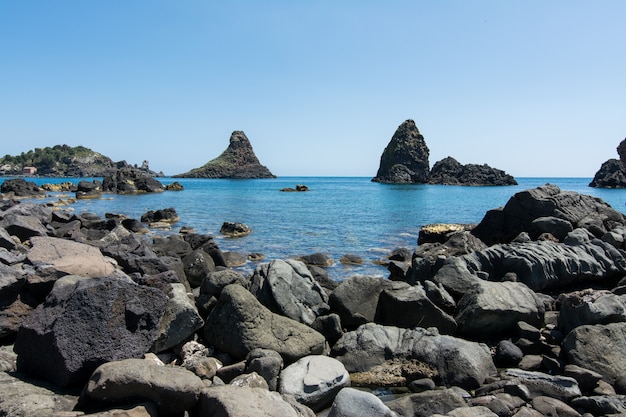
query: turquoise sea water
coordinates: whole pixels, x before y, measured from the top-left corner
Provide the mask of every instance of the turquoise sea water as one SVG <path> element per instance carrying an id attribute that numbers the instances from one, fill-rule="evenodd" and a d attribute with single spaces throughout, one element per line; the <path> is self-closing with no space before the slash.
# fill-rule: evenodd
<path id="1" fill-rule="evenodd" d="M 135 195 L 117 195 L 105 194 L 101 200 L 81 200 L 71 206 L 76 212 L 90 211 L 104 217 L 104 213 L 118 213 L 139 219 L 146 211 L 174 207 L 181 219 L 169 233 L 177 233 L 181 226 L 191 226 L 199 233 L 208 233 L 215 236 L 220 247 L 225 251 L 260 252 L 269 260 L 278 258 L 283 259 L 318 252 L 329 254 L 337 263 L 328 270 L 333 279 L 340 280 L 355 274 L 387 275 L 386 269 L 372 263 L 400 246 L 415 249 L 420 226 L 432 223 L 478 223 L 487 210 L 504 205 L 512 195 L 519 191 L 549 183 L 556 184 L 562 189 L 600 197 L 620 211 L 626 212 L 626 191 L 588 188 L 589 178 L 517 178 L 519 185 L 503 187 L 475 187 L 420 185 L 395 185 L 375 183 L 364 177 L 282 177 L 275 179 L 252 180 L 188 179 L 159 178 L 165 184 L 178 181 L 185 187 L 185 191 Z M 247 224 L 253 231 L 249 236 L 234 239 L 222 237 L 218 231 L 225 220 Z M 348 253 L 359 255 L 366 261 L 363 266 L 344 266 L 339 263 L 341 256 Z M 295 188 L 296 184 L 304 184 L 311 188 L 309 192 L 288 193 L 278 191 L 286 186 Z M 39 184 L 61 182 L 68 179 L 33 178 L 29 179 Z M 245 272 L 251 271 L 257 264 L 250 263 L 243 268 Z"/>

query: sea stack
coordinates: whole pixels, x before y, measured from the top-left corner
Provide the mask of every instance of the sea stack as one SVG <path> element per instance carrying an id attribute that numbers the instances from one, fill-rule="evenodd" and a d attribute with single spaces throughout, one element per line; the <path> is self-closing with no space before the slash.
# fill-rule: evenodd
<path id="1" fill-rule="evenodd" d="M 603 163 L 600 169 L 596 173 L 589 186 L 597 188 L 626 188 L 626 138 L 621 141 L 617 148 L 619 159 L 610 159 Z"/>
<path id="2" fill-rule="evenodd" d="M 243 131 L 235 131 L 231 134 L 229 146 L 221 155 L 202 166 L 182 174 L 175 175 L 176 178 L 226 178 L 241 179 L 264 178 L 276 178 L 269 169 L 261 164 L 256 156 L 249 140 Z"/>
<path id="3" fill-rule="evenodd" d="M 430 169 L 429 164 L 429 150 L 425 142 L 424 138 L 419 131 L 413 120 L 409 119 L 402 123 L 397 129 L 388 145 L 381 156 L 380 165 L 376 177 L 371 181 L 385 183 L 427 183 Z"/>

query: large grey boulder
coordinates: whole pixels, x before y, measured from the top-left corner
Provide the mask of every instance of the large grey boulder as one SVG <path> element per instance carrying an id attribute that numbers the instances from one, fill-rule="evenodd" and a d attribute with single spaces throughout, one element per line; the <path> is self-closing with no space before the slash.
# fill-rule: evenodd
<path id="1" fill-rule="evenodd" d="M 292 395 L 299 402 L 306 405 L 316 412 L 330 405 L 338 392 L 343 388 L 350 385 L 350 376 L 341 362 L 328 356 L 315 355 L 302 358 L 283 369 L 280 375 L 279 393 Z"/>
<path id="2" fill-rule="evenodd" d="M 459 333 L 472 338 L 491 337 L 500 337 L 504 334 L 511 334 L 518 329 L 516 325 L 520 320 L 539 327 L 543 324 L 543 318 L 545 310 L 543 303 L 536 294 L 525 285 L 517 282 L 491 282 L 478 279 L 472 289 L 463 296 L 458 304 L 456 319 Z"/>
<path id="3" fill-rule="evenodd" d="M 618 279 L 626 274 L 626 259 L 624 254 L 609 244 L 598 239 L 592 239 L 585 242 L 559 243 L 544 241 L 495 245 L 481 251 L 459 257 L 447 258 L 432 280 L 441 284 L 449 291 L 455 294 L 463 294 L 472 288 L 479 273 L 490 281 L 502 281 L 513 275 L 516 280 L 525 284 L 534 291 L 564 288 L 574 285 Z"/>
<path id="4" fill-rule="evenodd" d="M 408 395 L 386 403 L 392 411 L 401 416 L 429 416 L 437 414 L 444 415 L 457 408 L 468 407 L 463 397 L 456 391 L 452 389 L 445 389 L 441 390 L 434 390 Z"/>
<path id="5" fill-rule="evenodd" d="M 4 215 L 0 221 L 0 226 L 4 228 L 10 235 L 15 236 L 22 242 L 26 241 L 35 236 L 48 236 L 48 230 L 39 218 L 30 214 L 22 214 L 14 212 L 9 213 Z"/>
<path id="6" fill-rule="evenodd" d="M 551 375 L 544 373 L 511 368 L 504 371 L 504 377 L 518 385 L 524 385 L 529 389 L 531 396 L 535 397 L 540 396 L 545 396 L 568 402 L 573 399 L 582 395 L 577 382 L 574 378 L 557 375 Z"/>
<path id="7" fill-rule="evenodd" d="M 184 285 L 180 283 L 169 284 L 169 290 L 167 291 L 168 301 L 163 315 L 161 319 L 157 336 L 153 346 L 154 352 L 161 352 L 183 343 L 193 337 L 196 331 L 202 328 L 204 322 L 200 316 L 194 303 L 190 298 Z"/>
<path id="8" fill-rule="evenodd" d="M 315 280 L 305 264 L 296 260 L 282 260 L 278 259 L 258 266 L 250 279 L 249 288 L 250 292 L 255 295 L 260 302 L 271 310 L 292 319 L 308 325 L 312 324 L 316 317 L 328 310 L 327 295 L 319 283 Z"/>
<path id="9" fill-rule="evenodd" d="M 27 259 L 39 269 L 45 269 L 52 268 L 62 274 L 73 275 L 77 275 L 85 277 L 97 277 L 106 276 L 112 274 L 116 269 L 109 259 L 105 258 L 97 247 L 69 240 L 52 237 L 31 237 L 32 248 L 27 252 Z"/>
<path id="10" fill-rule="evenodd" d="M 423 286 L 419 283 L 413 286 L 406 283 L 396 283 L 393 287 L 383 290 L 380 295 L 375 320 L 378 323 L 386 325 L 408 328 L 412 328 L 417 326 L 425 328 L 431 327 L 435 327 L 443 334 L 454 334 L 457 328 L 457 324 L 454 318 L 449 314 L 444 311 L 429 298 Z"/>
<path id="11" fill-rule="evenodd" d="M 197 409 L 198 415 L 204 416 L 229 417 L 243 417 L 247 416 L 264 417 L 307 417 L 314 416 L 313 411 L 305 412 L 301 412 L 307 408 L 303 406 L 295 407 L 278 393 L 261 388 L 257 388 L 239 387 L 230 385 L 210 387 L 201 392 Z"/>
<path id="12" fill-rule="evenodd" d="M 52 382 L 60 386 L 65 386 L 84 383 L 98 366 L 108 361 L 142 357 L 152 346 L 168 297 L 157 289 L 138 286 L 129 280 L 110 277 L 87 278 L 74 276 L 67 276 L 58 280 L 44 303 L 38 306 L 23 323 L 18 333 L 14 348 L 18 356 L 18 370 Z"/>
<path id="13" fill-rule="evenodd" d="M 626 296 L 621 296 L 608 291 L 588 289 L 560 295 L 558 300 L 561 307 L 559 311 L 558 322 L 560 330 L 565 334 L 569 333 L 573 329 L 581 325 L 602 324 L 608 324 L 614 322 L 626 322 Z"/>
<path id="14" fill-rule="evenodd" d="M 414 121 L 409 119 L 402 123 L 397 129 L 381 156 L 379 169 L 372 181 L 386 183 L 427 183 L 430 171 L 429 158 L 429 150 L 423 137 L 416 126 Z"/>
<path id="15" fill-rule="evenodd" d="M 396 414 L 387 407 L 377 396 L 372 393 L 352 388 L 344 388 L 339 391 L 335 398 L 328 414 L 328 417 L 361 417 L 365 416 L 372 417 L 396 417 Z"/>
<path id="16" fill-rule="evenodd" d="M 385 289 L 394 287 L 401 284 L 396 282 L 390 281 L 382 278 L 369 276 L 353 276 L 344 280 L 331 294 L 329 298 L 329 303 L 332 310 L 340 316 L 342 325 L 347 328 L 355 328 L 363 324 L 374 321 L 376 315 L 380 293 Z"/>
<path id="17" fill-rule="evenodd" d="M 58 388 L 52 387 L 47 387 L 39 381 L 34 384 L 15 376 L 4 372 L 0 372 L 0 416 L 23 417 L 49 417 L 59 413 L 69 412 L 73 410 L 77 403 L 78 397 L 74 395 L 64 394 L 58 392 Z"/>
<path id="18" fill-rule="evenodd" d="M 202 282 L 211 272 L 215 271 L 215 263 L 210 255 L 204 250 L 199 248 L 188 254 L 182 259 L 184 270 L 188 281 L 193 288 L 198 287 L 202 284 Z"/>
<path id="19" fill-rule="evenodd" d="M 274 350 L 280 354 L 287 362 L 292 362 L 302 357 L 313 354 L 321 354 L 325 347 L 325 340 L 323 336 L 309 327 L 286 317 L 273 313 L 259 302 L 248 290 L 237 284 L 232 284 L 224 288 L 217 303 L 206 320 L 204 328 L 204 335 L 207 341 L 220 350 L 229 354 L 236 359 L 244 359 L 249 352 L 256 348 L 264 348 Z"/>
<path id="20" fill-rule="evenodd" d="M 584 368 L 593 370 L 603 376 L 606 382 L 613 383 L 617 377 L 626 372 L 626 322 L 603 325 L 585 325 L 577 327 L 570 332 L 563 341 L 562 348 L 565 355 L 569 362 Z"/>
<path id="21" fill-rule="evenodd" d="M 158 365 L 149 360 L 141 359 L 127 359 L 105 363 L 98 367 L 91 376 L 83 394 L 83 401 L 88 403 L 93 408 L 139 401 L 149 401 L 157 405 L 160 415 L 178 415 L 194 407 L 204 385 L 201 379 L 191 372 L 179 367 Z"/>
<path id="22" fill-rule="evenodd" d="M 457 385 L 465 388 L 474 389 L 483 383 L 487 377 L 496 373 L 496 369 L 489 350 L 486 345 L 440 334 L 434 328 L 428 329 L 417 328 L 413 329 L 406 329 L 369 323 L 361 326 L 356 330 L 345 334 L 333 347 L 331 355 L 341 361 L 349 372 L 363 372 L 390 359 L 415 359 L 436 368 L 443 383 L 447 385 Z"/>
<path id="23" fill-rule="evenodd" d="M 519 192 L 509 199 L 505 206 L 488 211 L 472 233 L 489 245 L 497 243 L 507 243 L 511 241 L 522 232 L 532 233 L 537 231 L 533 226 L 533 220 L 544 217 L 553 217 L 569 222 L 573 228 L 584 227 L 601 235 L 619 225 L 625 225 L 625 216 L 603 201 L 595 197 L 568 191 L 562 191 L 555 185 L 548 184 L 537 188 Z"/>

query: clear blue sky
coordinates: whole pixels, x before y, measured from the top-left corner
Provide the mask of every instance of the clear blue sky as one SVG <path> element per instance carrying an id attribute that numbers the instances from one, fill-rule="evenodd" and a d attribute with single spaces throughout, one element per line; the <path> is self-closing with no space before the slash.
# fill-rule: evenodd
<path id="1" fill-rule="evenodd" d="M 0 155 L 15 154 L 55 144 L 82 145 L 118 160 L 139 164 L 147 158 L 152 168 L 172 175 L 200 166 L 219 155 L 227 146 L 231 131 L 244 130 L 261 162 L 277 175 L 375 176 L 381 154 L 399 124 L 414 118 L 430 149 L 430 165 L 449 155 L 464 163 L 486 163 L 516 176 L 593 176 L 603 161 L 617 156 L 616 147 L 626 134 L 626 0 L 567 0 L 351 1 L 67 0 L 1 0 L 0 9 Z"/>

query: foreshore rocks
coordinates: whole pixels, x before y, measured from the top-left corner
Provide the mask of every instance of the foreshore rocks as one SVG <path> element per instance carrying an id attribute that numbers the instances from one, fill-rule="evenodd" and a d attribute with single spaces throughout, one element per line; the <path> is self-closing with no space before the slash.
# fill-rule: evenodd
<path id="1" fill-rule="evenodd" d="M 139 221 L 117 214 L 78 214 L 26 201 L 0 200 L 0 343 L 0 415 L 31 416 L 127 415 L 252 416 L 358 416 L 471 415 L 507 417 L 624 414 L 626 403 L 626 217 L 599 200 L 549 185 L 515 194 L 503 208 L 489 211 L 478 225 L 437 225 L 425 228 L 415 252 L 399 251 L 389 259 L 390 279 L 356 275 L 332 285 L 321 280 L 318 267 L 328 263 L 316 256 L 259 263 L 248 277 L 228 266 L 228 259 L 212 236 L 193 232 L 152 235 L 137 227 Z M 160 216 L 177 218 L 173 208 L 147 214 L 146 223 Z"/>

